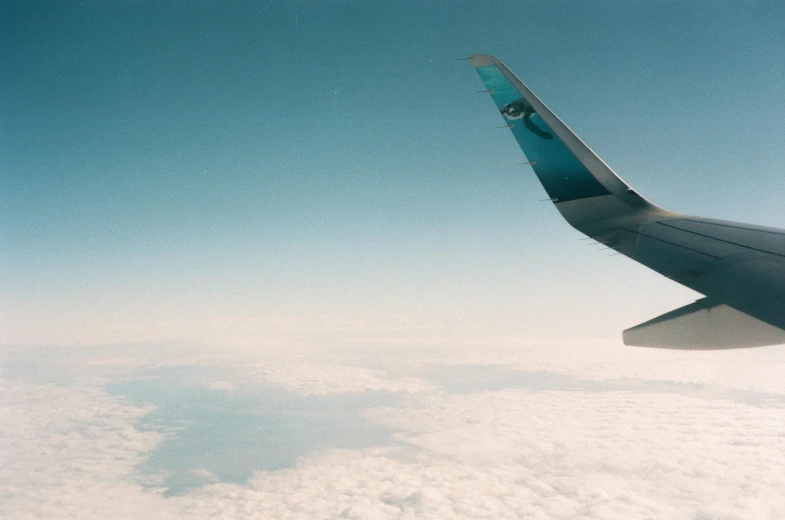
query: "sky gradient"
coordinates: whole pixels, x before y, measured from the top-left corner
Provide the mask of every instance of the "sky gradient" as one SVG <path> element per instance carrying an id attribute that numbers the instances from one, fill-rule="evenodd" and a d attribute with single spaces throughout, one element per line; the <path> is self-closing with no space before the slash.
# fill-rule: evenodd
<path id="1" fill-rule="evenodd" d="M 528 336 L 618 336 L 621 330 L 690 301 L 693 294 L 623 258 L 609 258 L 585 245 L 544 199 L 544 193 L 501 124 L 473 69 L 456 58 L 479 52 L 498 55 L 623 178 L 651 200 L 674 211 L 784 227 L 785 120 L 784 6 L 777 2 L 587 2 L 583 3 L 279 1 L 259 2 L 121 2 L 5 3 L 2 8 L 0 127 L 1 342 L 8 344 L 106 343 L 153 339 L 257 341 L 266 334 L 310 330 L 479 332 L 497 331 Z"/>

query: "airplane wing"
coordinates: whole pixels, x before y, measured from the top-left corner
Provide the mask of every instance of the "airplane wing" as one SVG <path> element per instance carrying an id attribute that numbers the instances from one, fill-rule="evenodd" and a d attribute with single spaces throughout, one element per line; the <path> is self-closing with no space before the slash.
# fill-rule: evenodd
<path id="1" fill-rule="evenodd" d="M 551 200 L 569 224 L 584 234 L 671 279 L 704 295 L 702 299 L 624 331 L 624 343 L 630 345 L 685 349 L 715 349 L 760 346 L 785 343 L 785 230 L 776 229 L 672 213 L 648 201 L 629 186 L 545 105 L 505 64 L 491 55 L 472 55 L 468 59 L 475 69 Z"/>

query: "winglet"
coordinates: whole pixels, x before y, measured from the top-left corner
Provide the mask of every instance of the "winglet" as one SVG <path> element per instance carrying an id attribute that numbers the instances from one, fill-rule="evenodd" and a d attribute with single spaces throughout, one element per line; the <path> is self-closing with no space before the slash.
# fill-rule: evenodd
<path id="1" fill-rule="evenodd" d="M 638 194 L 625 182 L 525 85 L 502 61 L 491 55 L 477 54 L 468 57 L 497 107 L 548 194 L 568 221 L 579 230 L 587 232 L 587 223 L 634 213 L 667 213 Z M 578 205 L 569 203 L 594 199 L 591 203 Z"/>

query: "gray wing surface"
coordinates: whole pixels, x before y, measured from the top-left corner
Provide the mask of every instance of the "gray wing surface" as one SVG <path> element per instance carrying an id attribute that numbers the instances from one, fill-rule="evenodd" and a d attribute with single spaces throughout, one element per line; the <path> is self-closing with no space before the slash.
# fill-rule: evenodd
<path id="1" fill-rule="evenodd" d="M 625 182 L 552 112 L 528 87 L 497 58 L 487 55 L 471 55 L 469 59 L 556 208 L 571 225 L 584 234 L 671 279 L 704 295 L 703 299 L 624 331 L 624 342 L 629 345 L 687 349 L 737 348 L 785 343 L 785 231 L 776 229 L 678 214 L 660 208 L 637 193 Z"/>

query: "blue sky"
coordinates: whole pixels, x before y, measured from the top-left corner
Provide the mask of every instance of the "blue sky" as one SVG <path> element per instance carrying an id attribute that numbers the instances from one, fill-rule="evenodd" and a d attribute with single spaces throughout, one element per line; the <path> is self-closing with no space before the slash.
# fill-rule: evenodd
<path id="1" fill-rule="evenodd" d="M 216 339 L 242 330 L 242 341 L 253 341 L 270 330 L 431 328 L 513 332 L 524 335 L 618 335 L 620 330 L 689 301 L 690 293 L 628 261 L 591 251 L 548 204 L 533 174 L 517 164 L 522 156 L 501 123 L 471 66 L 456 59 L 477 52 L 497 54 L 616 171 L 649 199 L 676 211 L 785 227 L 781 198 L 785 157 L 784 7 L 779 2 L 384 2 L 263 0 L 259 2 L 183 2 L 168 4 L 118 2 L 6 3 L 2 8 L 0 125 L 2 342 L 9 343 L 107 343 L 141 339 Z"/>

